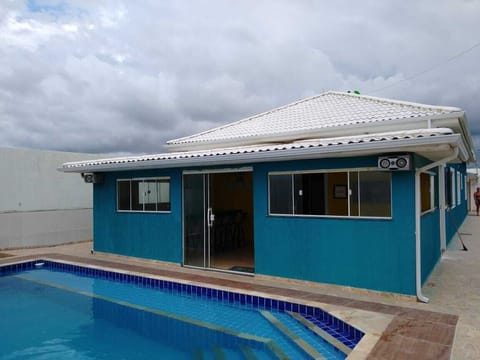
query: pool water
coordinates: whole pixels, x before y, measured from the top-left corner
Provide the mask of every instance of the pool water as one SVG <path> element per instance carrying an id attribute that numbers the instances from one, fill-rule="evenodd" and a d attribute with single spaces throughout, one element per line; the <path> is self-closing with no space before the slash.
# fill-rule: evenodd
<path id="1" fill-rule="evenodd" d="M 122 282 L 48 269 L 41 268 L 16 273 L 0 277 L 0 359 L 221 359 L 311 359 L 308 354 L 280 331 L 257 310 L 247 305 L 182 293 L 174 290 L 162 290 L 128 282 Z M 339 351 L 285 313 L 271 309 L 270 313 L 280 322 L 288 326 L 292 333 L 301 338 L 326 359 L 343 359 L 347 356 Z"/>

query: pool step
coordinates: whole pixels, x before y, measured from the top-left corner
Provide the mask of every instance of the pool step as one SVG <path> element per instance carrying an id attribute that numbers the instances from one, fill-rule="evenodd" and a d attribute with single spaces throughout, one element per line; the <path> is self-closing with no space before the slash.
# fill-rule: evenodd
<path id="1" fill-rule="evenodd" d="M 311 322 L 303 317 L 303 316 L 297 313 L 291 312 L 287 312 L 288 314 L 311 331 L 326 341 L 331 344 L 344 353 L 348 355 L 351 353 L 352 349 L 351 349 L 331 335 L 327 332 Z"/>
<path id="2" fill-rule="evenodd" d="M 278 319 L 271 313 L 267 311 L 261 310 L 259 311 L 266 320 L 267 320 L 276 328 L 281 332 L 301 349 L 309 356 L 313 359 L 318 360 L 324 360 L 325 358 L 311 345 L 294 332 L 287 326 Z"/>

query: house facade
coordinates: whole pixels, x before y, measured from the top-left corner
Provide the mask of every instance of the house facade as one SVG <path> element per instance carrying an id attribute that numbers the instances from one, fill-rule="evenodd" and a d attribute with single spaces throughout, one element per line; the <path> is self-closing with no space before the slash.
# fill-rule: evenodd
<path id="1" fill-rule="evenodd" d="M 60 170 L 80 173 L 94 184 L 94 250 L 98 251 L 171 262 L 182 266 L 298 279 L 417 296 L 420 301 L 429 301 L 421 294 L 421 287 L 467 214 L 466 164 L 476 159 L 464 111 L 457 108 L 431 106 L 338 92 L 327 92 L 322 94 L 198 134 L 169 141 L 170 153 L 65 163 Z"/>

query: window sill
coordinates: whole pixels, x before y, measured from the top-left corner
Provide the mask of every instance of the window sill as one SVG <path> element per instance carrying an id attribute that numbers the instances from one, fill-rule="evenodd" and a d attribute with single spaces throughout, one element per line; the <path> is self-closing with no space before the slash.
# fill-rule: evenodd
<path id="1" fill-rule="evenodd" d="M 329 215 L 303 215 L 283 214 L 268 214 L 267 217 L 274 217 L 301 218 L 324 219 L 337 219 L 360 220 L 392 220 L 392 217 L 384 217 L 362 216 L 351 216 Z"/>
<path id="2" fill-rule="evenodd" d="M 421 216 L 429 214 L 436 211 L 437 209 L 437 207 L 434 207 L 434 208 L 421 212 L 420 216 L 421 214 Z"/>
<path id="3" fill-rule="evenodd" d="M 132 213 L 149 214 L 168 214 L 172 212 L 171 210 L 169 211 L 151 211 L 133 210 L 116 210 L 117 213 Z"/>

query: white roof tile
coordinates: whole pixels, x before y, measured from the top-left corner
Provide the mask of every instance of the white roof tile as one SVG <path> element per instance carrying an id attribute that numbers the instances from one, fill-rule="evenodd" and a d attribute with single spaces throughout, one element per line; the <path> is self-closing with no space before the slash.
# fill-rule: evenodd
<path id="1" fill-rule="evenodd" d="M 423 119 L 427 117 L 443 115 L 461 111 L 457 108 L 433 106 L 408 102 L 404 102 L 347 93 L 335 92 L 328 92 L 292 103 L 276 109 L 193 135 L 168 141 L 168 145 L 186 148 L 190 145 L 228 142 L 242 144 L 242 139 L 261 138 L 263 143 L 278 140 L 285 140 L 290 134 L 290 140 L 330 128 L 360 125 L 404 119 Z"/>
<path id="2" fill-rule="evenodd" d="M 236 156 L 249 155 L 250 159 L 261 158 L 264 153 L 274 152 L 279 154 L 286 151 L 290 152 L 295 157 L 295 150 L 301 150 L 309 148 L 314 148 L 318 150 L 325 149 L 325 151 L 335 151 L 335 147 L 341 147 L 345 151 L 345 146 L 363 144 L 368 148 L 373 143 L 379 143 L 392 142 L 411 139 L 415 139 L 420 140 L 424 138 L 453 135 L 453 131 L 445 128 L 437 128 L 435 129 L 425 129 L 402 131 L 356 136 L 337 137 L 333 138 L 303 140 L 285 144 L 266 144 L 204 150 L 163 153 L 159 154 L 124 157 L 65 163 L 60 170 L 67 172 L 100 171 L 120 169 L 125 170 L 127 164 L 129 169 L 137 168 L 148 167 L 148 163 L 154 163 L 155 167 L 161 167 L 178 166 L 178 160 L 186 160 L 181 165 L 195 165 L 196 161 L 201 161 L 206 158 L 215 158 L 215 161 L 221 162 L 223 158 L 227 157 L 234 161 Z"/>

